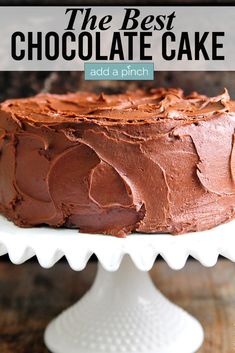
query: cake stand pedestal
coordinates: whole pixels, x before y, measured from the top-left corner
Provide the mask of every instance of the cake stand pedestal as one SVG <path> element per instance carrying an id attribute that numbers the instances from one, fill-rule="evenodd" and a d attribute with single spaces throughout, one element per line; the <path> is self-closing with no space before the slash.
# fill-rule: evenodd
<path id="1" fill-rule="evenodd" d="M 54 265 L 64 254 L 73 270 L 81 270 L 85 267 L 90 256 L 94 253 L 98 258 L 99 262 L 97 275 L 94 284 L 80 301 L 62 313 L 48 325 L 45 334 L 45 342 L 48 348 L 54 353 L 176 353 L 193 353 L 199 348 L 203 340 L 203 331 L 199 322 L 183 310 L 170 302 L 155 288 L 147 272 L 152 266 L 159 253 L 172 269 L 179 269 L 183 267 L 190 254 L 206 266 L 213 266 L 217 261 L 218 255 L 221 254 L 233 261 L 235 260 L 235 238 L 233 234 L 235 227 L 235 222 L 231 222 L 208 231 L 175 237 L 168 235 L 155 234 L 151 235 L 134 234 L 124 239 L 100 235 L 80 234 L 75 230 L 42 228 L 24 229 L 15 226 L 0 216 L 0 255 L 8 253 L 12 263 L 19 264 L 36 255 L 41 266 L 48 268 Z"/>
<path id="2" fill-rule="evenodd" d="M 45 341 L 48 348 L 54 353 L 112 353 L 172 353 L 176 352 L 185 353 L 193 353 L 199 348 L 203 340 L 203 331 L 201 325 L 192 317 L 180 308 L 168 301 L 154 286 L 148 274 L 137 269 L 130 258 L 124 257 L 120 267 L 116 272 L 108 272 L 99 265 L 97 275 L 93 286 L 80 301 L 60 315 L 50 323 L 45 332 Z"/>

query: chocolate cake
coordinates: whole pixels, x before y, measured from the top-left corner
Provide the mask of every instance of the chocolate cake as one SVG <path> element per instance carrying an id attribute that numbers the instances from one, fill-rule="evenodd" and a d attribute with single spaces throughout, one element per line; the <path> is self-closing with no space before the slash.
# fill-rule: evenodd
<path id="1" fill-rule="evenodd" d="M 211 98 L 195 93 L 185 97 L 181 89 L 153 89 L 148 92 L 143 90 L 117 95 L 97 95 L 90 93 L 80 93 L 61 95 L 41 94 L 31 98 L 9 100 L 2 103 L 0 111 L 0 212 L 19 226 L 28 227 L 44 224 L 55 227 L 77 228 L 82 232 L 99 233 L 123 236 L 131 232 L 165 232 L 175 234 L 208 229 L 235 217 L 235 152 L 234 148 L 235 114 L 235 102 L 231 101 L 226 89 L 222 95 Z"/>

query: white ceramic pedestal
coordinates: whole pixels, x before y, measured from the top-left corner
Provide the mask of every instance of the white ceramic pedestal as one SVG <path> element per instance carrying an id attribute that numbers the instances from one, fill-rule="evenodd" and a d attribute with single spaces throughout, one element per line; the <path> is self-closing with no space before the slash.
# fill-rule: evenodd
<path id="1" fill-rule="evenodd" d="M 216 263 L 219 253 L 235 262 L 235 221 L 220 226 L 209 231 L 190 234 L 175 237 L 167 234 L 154 234 L 150 235 L 136 234 L 131 235 L 124 239 L 100 235 L 80 234 L 75 230 L 43 228 L 22 229 L 17 227 L 0 216 L 0 255 L 8 253 L 12 263 L 19 264 L 36 255 L 41 266 L 48 268 L 54 265 L 62 256 L 66 257 L 70 266 L 75 270 L 83 270 L 92 254 L 96 255 L 99 261 L 97 277 L 91 289 L 79 302 L 67 310 L 50 323 L 45 332 L 45 342 L 48 348 L 54 353 L 193 353 L 199 348 L 203 339 L 203 331 L 201 325 L 192 317 L 180 308 L 168 301 L 154 286 L 147 272 L 151 269 L 156 258 L 160 254 L 172 269 L 179 269 L 183 267 L 189 254 L 206 266 L 212 266 Z"/>
<path id="2" fill-rule="evenodd" d="M 119 269 L 115 272 L 108 272 L 99 265 L 97 275 L 93 286 L 81 300 L 50 323 L 46 330 L 45 337 L 45 343 L 50 350 L 55 353 L 156 353 L 193 353 L 199 348 L 203 340 L 203 331 L 201 325 L 192 317 L 180 308 L 168 301 L 154 286 L 148 274 L 137 269 L 129 257 L 125 257 Z"/>

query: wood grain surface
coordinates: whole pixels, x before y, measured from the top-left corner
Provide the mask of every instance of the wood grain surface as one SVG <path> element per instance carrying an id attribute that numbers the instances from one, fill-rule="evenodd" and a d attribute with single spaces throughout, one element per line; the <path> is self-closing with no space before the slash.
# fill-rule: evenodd
<path id="1" fill-rule="evenodd" d="M 43 343 L 43 335 L 44 329 L 48 322 L 64 309 L 71 305 L 85 293 L 92 283 L 96 272 L 96 262 L 89 263 L 86 269 L 79 273 L 73 272 L 65 262 L 61 262 L 49 270 L 42 269 L 36 262 L 29 262 L 19 266 L 15 266 L 6 261 L 0 260 L 0 353 L 44 353 L 48 352 Z M 182 271 L 173 271 L 162 261 L 158 261 L 151 272 L 153 280 L 167 297 L 187 310 L 200 320 L 204 327 L 206 335 L 204 344 L 198 353 L 235 353 L 235 265 L 226 260 L 221 259 L 214 268 L 205 268 L 195 261 L 189 261 Z"/>

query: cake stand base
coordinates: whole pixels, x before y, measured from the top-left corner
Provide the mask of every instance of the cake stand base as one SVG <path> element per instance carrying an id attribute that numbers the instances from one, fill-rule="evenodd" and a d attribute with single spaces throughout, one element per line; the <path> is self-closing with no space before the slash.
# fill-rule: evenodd
<path id="1" fill-rule="evenodd" d="M 200 347 L 203 341 L 203 331 L 199 322 L 183 310 L 172 303 L 167 299 L 156 289 L 147 272 L 142 272 L 136 268 L 129 256 L 125 256 L 119 269 L 115 272 L 108 272 L 99 264 L 96 278 L 92 287 L 80 301 L 62 313 L 48 325 L 45 334 L 45 344 L 54 353 L 172 353 L 176 352 L 185 353 L 193 353 Z"/>

